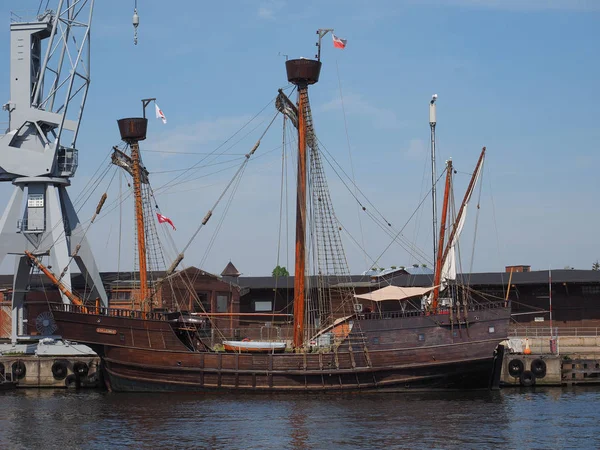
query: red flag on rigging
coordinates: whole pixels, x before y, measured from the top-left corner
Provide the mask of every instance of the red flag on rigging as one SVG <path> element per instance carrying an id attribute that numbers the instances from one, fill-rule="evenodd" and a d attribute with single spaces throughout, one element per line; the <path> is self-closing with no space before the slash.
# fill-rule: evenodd
<path id="1" fill-rule="evenodd" d="M 157 213 L 158 222 L 161 223 L 167 223 L 171 225 L 174 231 L 176 228 L 171 220 L 167 217 L 159 213 Z"/>
<path id="2" fill-rule="evenodd" d="M 336 36 L 332 33 L 333 44 L 335 48 L 337 48 L 344 49 L 346 45 L 347 41 L 346 39 L 342 39 Z"/>

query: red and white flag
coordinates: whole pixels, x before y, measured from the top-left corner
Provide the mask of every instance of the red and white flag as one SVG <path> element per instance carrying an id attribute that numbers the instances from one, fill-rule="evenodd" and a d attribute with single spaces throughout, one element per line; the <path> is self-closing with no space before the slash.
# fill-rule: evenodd
<path id="1" fill-rule="evenodd" d="M 342 39 L 336 36 L 332 33 L 333 44 L 335 48 L 338 48 L 343 49 L 346 47 L 347 41 L 346 39 Z"/>
<path id="2" fill-rule="evenodd" d="M 159 213 L 157 213 L 158 222 L 161 223 L 167 223 L 171 225 L 174 231 L 176 228 L 171 220 L 167 217 Z"/>
<path id="3" fill-rule="evenodd" d="M 159 118 L 162 120 L 163 124 L 167 124 L 167 120 L 164 114 L 157 104 L 155 103 L 156 118 L 159 119 Z"/>

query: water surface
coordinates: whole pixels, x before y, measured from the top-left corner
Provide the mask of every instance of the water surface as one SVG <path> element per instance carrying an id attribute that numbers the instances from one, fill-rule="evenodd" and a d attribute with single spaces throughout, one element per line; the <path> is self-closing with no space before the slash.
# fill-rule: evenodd
<path id="1" fill-rule="evenodd" d="M 502 448 L 519 449 L 598 448 L 600 388 L 567 388 L 505 389 L 499 392 L 461 392 L 398 394 L 293 395 L 179 394 L 126 394 L 84 390 L 22 390 L 0 393 L 3 412 L 0 416 L 0 449 L 96 449 L 113 448 L 160 449 L 164 448 L 231 449 L 445 449 Z"/>

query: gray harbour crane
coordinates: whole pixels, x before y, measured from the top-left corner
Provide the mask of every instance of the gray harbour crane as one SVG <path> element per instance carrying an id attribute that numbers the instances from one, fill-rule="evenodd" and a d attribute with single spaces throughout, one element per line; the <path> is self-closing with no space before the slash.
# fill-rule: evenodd
<path id="1" fill-rule="evenodd" d="M 90 32 L 94 0 L 58 0 L 57 10 L 39 10 L 36 18 L 28 21 L 14 15 L 10 28 L 10 100 L 2 107 L 9 114 L 9 125 L 5 135 L 0 135 L 0 181 L 14 184 L 13 193 L 0 220 L 0 263 L 9 255 L 16 255 L 12 305 L 12 341 L 26 340 L 24 301 L 32 266 L 25 250 L 38 257 L 47 256 L 53 271 L 70 290 L 71 284 L 70 263 L 74 261 L 91 287 L 91 298 L 99 299 L 103 306 L 108 306 L 107 297 L 90 246 L 67 189 L 78 165 L 77 139 L 90 81 Z M 69 299 L 63 295 L 63 302 L 68 303 Z"/>

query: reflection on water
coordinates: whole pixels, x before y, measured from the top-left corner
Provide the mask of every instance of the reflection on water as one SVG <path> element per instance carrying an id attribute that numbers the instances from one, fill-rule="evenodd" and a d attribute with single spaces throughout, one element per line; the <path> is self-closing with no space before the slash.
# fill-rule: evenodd
<path id="1" fill-rule="evenodd" d="M 67 448 L 103 449 L 111 448 L 288 449 L 331 449 L 462 448 L 595 448 L 599 429 L 596 404 L 600 398 L 600 388 L 538 388 L 534 390 L 508 389 L 496 392 L 394 394 L 252 395 L 220 394 L 115 394 L 94 391 L 22 390 L 0 393 L 3 413 L 0 417 L 0 449 Z"/>

